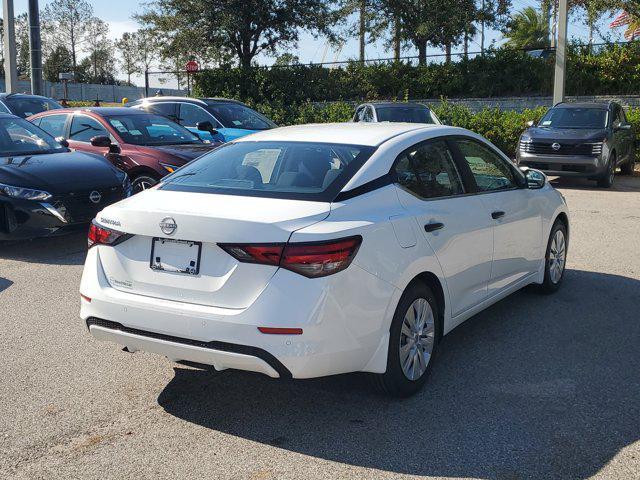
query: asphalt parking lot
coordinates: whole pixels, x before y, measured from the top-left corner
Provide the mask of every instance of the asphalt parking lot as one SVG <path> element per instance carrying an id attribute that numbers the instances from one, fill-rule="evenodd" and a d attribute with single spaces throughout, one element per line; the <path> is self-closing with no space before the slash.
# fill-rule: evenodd
<path id="1" fill-rule="evenodd" d="M 446 337 L 426 390 L 404 401 L 386 399 L 370 390 L 366 375 L 346 375 L 309 381 L 283 382 L 255 374 L 228 371 L 217 373 L 174 364 L 163 358 L 144 353 L 126 354 L 114 345 L 93 341 L 79 319 L 79 281 L 87 244 L 84 234 L 0 246 L 0 478 L 40 479 L 69 478 L 238 478 L 243 479 L 302 478 L 393 478 L 412 476 L 497 479 L 552 478 L 640 478 L 640 177 L 618 177 L 612 190 L 597 190 L 592 183 L 577 181 L 557 183 L 566 197 L 573 217 L 566 280 L 560 292 L 548 297 L 523 290 L 468 321 Z"/>

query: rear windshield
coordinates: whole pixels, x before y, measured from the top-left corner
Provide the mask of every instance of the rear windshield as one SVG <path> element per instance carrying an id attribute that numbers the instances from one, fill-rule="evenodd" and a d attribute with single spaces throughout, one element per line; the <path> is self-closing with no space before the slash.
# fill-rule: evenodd
<path id="1" fill-rule="evenodd" d="M 429 109 L 422 107 L 409 106 L 405 107 L 376 107 L 376 112 L 379 122 L 397 122 L 420 123 L 430 124 L 434 123 Z"/>
<path id="2" fill-rule="evenodd" d="M 602 129 L 606 128 L 608 110 L 597 108 L 551 108 L 539 123 L 540 127 L 552 128 L 575 129 Z"/>
<path id="3" fill-rule="evenodd" d="M 337 144 L 302 142 L 258 142 L 244 141 L 227 144 L 207 154 L 179 169 L 174 173 L 164 178 L 161 189 L 167 190 L 292 199 L 331 202 L 348 181 L 375 151 L 375 147 Z"/>
<path id="4" fill-rule="evenodd" d="M 4 101 L 14 114 L 25 118 L 43 111 L 53 110 L 62 108 L 60 104 L 48 98 L 30 97 L 23 97 L 18 96 L 14 97 L 5 97 Z"/>

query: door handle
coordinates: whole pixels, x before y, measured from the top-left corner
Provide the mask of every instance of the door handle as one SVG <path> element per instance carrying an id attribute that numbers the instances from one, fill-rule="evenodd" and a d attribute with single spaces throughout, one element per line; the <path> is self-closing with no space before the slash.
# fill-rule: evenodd
<path id="1" fill-rule="evenodd" d="M 431 222 L 433 223 L 426 224 L 424 227 L 426 232 L 431 232 L 442 229 L 445 225 L 443 223 L 439 222 Z"/>
<path id="2" fill-rule="evenodd" d="M 502 218 L 505 214 L 505 212 L 503 211 L 493 211 L 491 215 L 493 219 L 497 219 Z"/>

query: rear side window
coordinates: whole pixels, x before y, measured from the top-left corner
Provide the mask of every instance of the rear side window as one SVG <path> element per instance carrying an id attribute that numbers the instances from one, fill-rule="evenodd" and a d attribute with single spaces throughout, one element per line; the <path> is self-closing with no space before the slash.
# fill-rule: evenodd
<path id="1" fill-rule="evenodd" d="M 172 102 L 153 102 L 155 103 L 143 104 L 142 108 L 150 113 L 154 113 L 159 115 L 164 116 L 176 122 L 178 121 L 177 108 L 177 104 Z"/>
<path id="2" fill-rule="evenodd" d="M 187 127 L 196 127 L 198 122 L 210 121 L 215 127 L 218 127 L 217 123 L 213 117 L 203 109 L 197 105 L 182 103 L 179 107 L 180 111 L 179 120 L 180 124 Z"/>
<path id="3" fill-rule="evenodd" d="M 307 142 L 255 142 L 247 141 L 227 144 L 216 149 L 182 168 L 174 174 L 165 177 L 161 189 L 210 193 L 319 201 L 332 201 L 341 189 L 370 156 L 375 151 L 375 147 Z"/>
<path id="4" fill-rule="evenodd" d="M 398 183 L 411 192 L 423 198 L 435 198 L 452 196 L 464 193 L 462 182 L 454 162 L 453 157 L 445 141 L 440 140 L 421 144 L 409 149 L 400 155 L 395 165 L 395 172 Z"/>
<path id="5" fill-rule="evenodd" d="M 99 136 L 109 136 L 109 134 L 105 128 L 96 120 L 85 115 L 75 115 L 72 120 L 69 139 L 72 140 L 82 142 L 90 142 L 92 137 Z"/>
<path id="6" fill-rule="evenodd" d="M 67 119 L 67 115 L 63 114 L 58 115 L 51 115 L 42 117 L 38 119 L 39 123 L 39 127 L 44 130 L 52 136 L 57 137 L 65 136 L 65 126 Z"/>
<path id="7" fill-rule="evenodd" d="M 484 192 L 501 190 L 514 188 L 518 185 L 513 168 L 502 157 L 492 150 L 476 141 L 468 139 L 456 141 L 462 155 L 469 166 L 478 190 Z"/>

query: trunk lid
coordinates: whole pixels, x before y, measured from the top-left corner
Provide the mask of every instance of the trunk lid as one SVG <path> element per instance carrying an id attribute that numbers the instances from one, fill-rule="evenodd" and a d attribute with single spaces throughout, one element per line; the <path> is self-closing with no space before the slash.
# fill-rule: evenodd
<path id="1" fill-rule="evenodd" d="M 239 309 L 248 307 L 265 288 L 278 267 L 240 262 L 219 247 L 217 243 L 286 243 L 292 232 L 327 218 L 330 211 L 330 203 L 241 196 L 149 190 L 104 209 L 97 217 L 98 222 L 106 227 L 134 235 L 127 240 L 112 247 L 100 247 L 99 256 L 106 278 L 114 289 L 147 296 L 203 305 Z M 169 264 L 180 262 L 184 245 L 175 248 L 170 244 L 155 239 L 182 240 L 201 243 L 198 275 L 192 275 L 152 269 L 152 245 Z M 175 231 L 171 234 L 164 233 L 159 224 L 164 221 L 167 232 L 175 224 Z M 187 256 L 186 263 L 195 257 L 197 245 Z"/>

